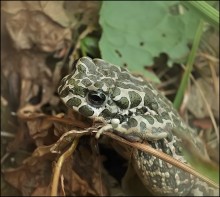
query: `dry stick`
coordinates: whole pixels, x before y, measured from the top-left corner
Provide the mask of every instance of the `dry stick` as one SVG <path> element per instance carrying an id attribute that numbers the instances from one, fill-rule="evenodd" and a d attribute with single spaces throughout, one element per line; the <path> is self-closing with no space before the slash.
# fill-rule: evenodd
<path id="1" fill-rule="evenodd" d="M 177 160 L 172 157 L 149 146 L 141 144 L 141 143 L 130 142 L 110 132 L 104 132 L 103 134 L 115 139 L 120 142 L 131 146 L 143 151 L 151 154 L 179 168 L 188 172 L 206 182 L 210 184 L 214 187 L 219 188 L 219 186 L 211 180 L 197 172 L 191 167 Z M 71 155 L 75 149 L 78 143 L 80 137 L 82 135 L 88 134 L 88 131 L 80 132 L 81 131 L 76 132 L 79 136 L 76 136 L 71 146 L 65 153 L 61 155 L 56 165 L 53 179 L 52 183 L 51 196 L 56 196 L 57 194 L 58 182 L 61 168 L 63 163 L 65 159 Z M 98 131 L 92 131 L 95 133 Z M 70 133 L 74 133 L 73 131 Z"/>
<path id="2" fill-rule="evenodd" d="M 77 135 L 74 139 L 74 140 L 70 147 L 66 152 L 61 155 L 57 162 L 55 166 L 53 179 L 52 182 L 51 196 L 57 196 L 57 192 L 59 179 L 61 168 L 65 159 L 67 159 L 74 151 L 78 144 L 79 140 L 80 137 L 78 136 Z"/>
<path id="3" fill-rule="evenodd" d="M 214 65 L 215 66 L 210 60 L 209 63 L 210 64 L 208 64 L 210 68 L 211 73 L 213 80 L 213 84 L 216 95 L 219 95 L 218 80 L 217 74 L 216 73 L 214 69 Z"/>
<path id="4" fill-rule="evenodd" d="M 118 141 L 126 144 L 136 148 L 143 151 L 151 154 L 173 165 L 179 168 L 188 172 L 206 182 L 210 184 L 214 187 L 219 188 L 219 186 L 214 182 L 208 178 L 202 175 L 196 171 L 191 167 L 177 160 L 172 157 L 149 146 L 145 144 L 144 145 L 140 143 L 136 142 L 130 142 L 110 132 L 105 132 L 102 134 L 104 134 Z"/>

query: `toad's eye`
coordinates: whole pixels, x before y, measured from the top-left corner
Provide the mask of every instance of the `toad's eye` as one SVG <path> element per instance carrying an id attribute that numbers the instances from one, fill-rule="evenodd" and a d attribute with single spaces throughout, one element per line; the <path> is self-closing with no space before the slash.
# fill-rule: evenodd
<path id="1" fill-rule="evenodd" d="M 106 95 L 100 90 L 96 90 L 98 91 L 89 91 L 87 95 L 87 99 L 89 103 L 90 104 L 95 107 L 100 107 L 104 104 L 106 100 Z"/>

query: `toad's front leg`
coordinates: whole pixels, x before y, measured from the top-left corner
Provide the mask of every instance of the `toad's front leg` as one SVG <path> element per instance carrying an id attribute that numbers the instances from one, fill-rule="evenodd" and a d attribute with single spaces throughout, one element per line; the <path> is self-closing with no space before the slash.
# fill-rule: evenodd
<path id="1" fill-rule="evenodd" d="M 109 130 L 113 131 L 119 135 L 131 141 L 156 140 L 162 139 L 167 137 L 169 132 L 172 128 L 172 122 L 169 120 L 165 120 L 158 122 L 158 119 L 153 116 L 147 115 L 139 115 L 137 116 L 131 117 L 126 120 L 126 121 L 122 122 L 121 123 L 119 119 L 112 119 L 111 122 L 107 124 L 103 127 L 97 132 L 96 137 L 98 138 L 102 132 Z"/>

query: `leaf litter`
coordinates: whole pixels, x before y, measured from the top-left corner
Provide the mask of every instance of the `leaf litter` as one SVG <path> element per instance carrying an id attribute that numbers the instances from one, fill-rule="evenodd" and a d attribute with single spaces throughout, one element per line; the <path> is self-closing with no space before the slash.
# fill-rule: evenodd
<path id="1" fill-rule="evenodd" d="M 12 80 L 7 83 L 9 89 L 3 87 L 2 98 L 7 101 L 18 100 L 17 104 L 12 109 L 11 117 L 17 117 L 18 123 L 12 121 L 15 135 L 14 139 L 8 144 L 7 151 L 15 158 L 19 157 L 24 159 L 16 160 L 16 168 L 9 162 L 8 166 L 4 166 L 3 172 L 5 180 L 20 191 L 20 195 L 50 195 L 51 183 L 53 172 L 53 167 L 57 158 L 68 146 L 69 142 L 64 141 L 59 146 L 59 153 L 52 153 L 50 149 L 62 135 L 74 128 L 84 127 L 88 127 L 89 121 L 78 123 L 75 119 L 71 119 L 56 111 L 56 106 L 59 106 L 60 101 L 56 93 L 57 86 L 61 78 L 61 71 L 62 65 L 58 62 L 65 57 L 70 47 L 72 36 L 72 32 L 77 29 L 79 24 L 83 24 L 89 27 L 94 25 L 94 13 L 97 13 L 98 3 L 93 3 L 87 2 L 85 5 L 81 2 L 46 2 L 17 2 L 2 2 L 3 27 L 4 33 L 9 42 L 3 42 L 2 61 L 2 69 L 5 79 Z M 81 156 L 72 156 L 63 164 L 61 176 L 64 181 L 63 187 L 58 194 L 63 195 L 63 194 L 70 195 L 76 194 L 81 195 L 100 195 L 100 191 L 105 195 L 107 191 L 99 176 L 100 164 L 95 157 L 91 157 L 91 160 L 87 160 L 89 153 L 86 154 L 87 149 L 79 148 Z M 82 162 L 86 161 L 86 167 L 88 172 L 80 171 Z M 12 107 L 10 101 L 5 107 L 10 111 Z M 85 9 L 89 11 L 90 15 L 82 15 Z M 72 16 L 68 15 L 72 7 L 74 10 Z M 81 15 L 85 17 L 80 21 L 77 15 Z M 44 112 L 50 112 L 50 116 Z M 89 179 L 94 181 L 89 183 Z M 14 97 L 10 100 L 12 94 Z"/>

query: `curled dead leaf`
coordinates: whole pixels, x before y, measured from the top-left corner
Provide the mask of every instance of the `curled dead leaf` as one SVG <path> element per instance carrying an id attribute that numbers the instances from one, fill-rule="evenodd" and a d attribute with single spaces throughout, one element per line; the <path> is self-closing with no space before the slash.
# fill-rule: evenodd
<path id="1" fill-rule="evenodd" d="M 71 32 L 69 28 L 64 28 L 50 19 L 47 15 L 39 11 L 34 11 L 22 10 L 12 16 L 7 18 L 6 22 L 6 26 L 9 33 L 11 37 L 14 42 L 15 47 L 18 49 L 30 49 L 34 47 L 34 46 L 39 49 L 45 52 L 53 52 L 61 49 L 67 47 L 70 41 L 71 37 Z"/>
<path id="2" fill-rule="evenodd" d="M 200 118 L 204 118 L 209 116 L 209 114 L 205 104 L 196 85 L 193 85 L 190 91 L 189 97 L 189 101 L 187 105 L 187 108 L 195 117 Z M 219 102 L 218 98 L 216 101 L 217 96 L 212 83 L 210 83 L 211 80 L 199 78 L 199 79 L 196 80 L 197 83 L 200 87 L 203 92 L 208 103 L 211 108 L 213 113 L 216 118 L 219 118 Z"/>

